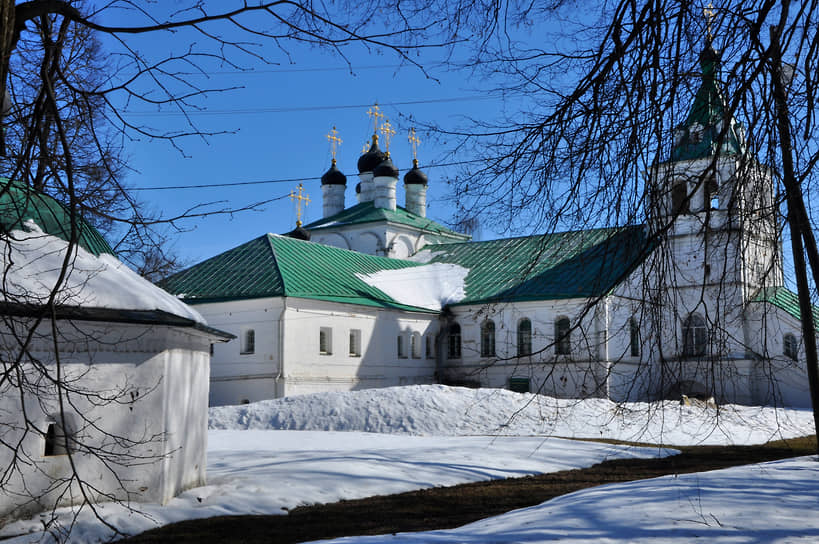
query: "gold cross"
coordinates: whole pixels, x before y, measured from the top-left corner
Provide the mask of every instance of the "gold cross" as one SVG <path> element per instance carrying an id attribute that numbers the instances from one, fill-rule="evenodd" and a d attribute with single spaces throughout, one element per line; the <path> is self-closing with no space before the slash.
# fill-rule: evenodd
<path id="1" fill-rule="evenodd" d="M 413 165 L 417 167 L 417 146 L 421 143 L 419 138 L 417 137 L 415 128 L 413 126 L 409 131 L 408 140 L 412 147 L 413 157 Z"/>
<path id="2" fill-rule="evenodd" d="M 386 153 L 389 154 L 389 148 L 392 137 L 396 132 L 389 121 L 386 119 L 379 129 L 384 138 L 385 150 Z"/>
<path id="3" fill-rule="evenodd" d="M 291 190 L 290 197 L 291 201 L 296 201 L 296 209 L 297 217 L 296 226 L 299 227 L 302 225 L 301 217 L 302 213 L 302 204 L 303 202 L 305 207 L 309 204 L 310 200 L 309 196 L 302 194 L 304 190 L 303 185 L 299 182 L 298 189 L 298 194 Z"/>
<path id="4" fill-rule="evenodd" d="M 362 151 L 362 155 L 363 154 L 367 153 L 371 144 L 367 141 L 365 141 L 363 145 Z"/>
<path id="5" fill-rule="evenodd" d="M 367 115 L 372 119 L 374 124 L 373 127 L 373 134 L 377 136 L 377 129 L 378 123 L 380 118 L 384 118 L 385 114 L 381 113 L 380 108 L 377 102 L 367 111 Z"/>
<path id="6" fill-rule="evenodd" d="M 709 43 L 713 40 L 713 32 L 712 25 L 715 15 L 714 7 L 711 1 L 705 9 L 703 9 L 703 13 L 706 18 L 707 28 L 707 36 Z"/>
<path id="7" fill-rule="evenodd" d="M 332 161 L 335 163 L 336 157 L 337 146 L 341 144 L 344 141 L 339 137 L 337 136 L 338 132 L 334 125 L 332 129 L 326 136 L 327 140 L 330 142 L 331 146 Z"/>

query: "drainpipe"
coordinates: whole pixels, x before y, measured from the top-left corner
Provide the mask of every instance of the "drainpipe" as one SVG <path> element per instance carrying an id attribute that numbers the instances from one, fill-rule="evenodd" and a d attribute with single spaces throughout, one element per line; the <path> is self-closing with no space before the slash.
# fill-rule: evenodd
<path id="1" fill-rule="evenodd" d="M 282 384 L 280 397 L 278 394 L 279 384 L 281 380 L 283 380 L 284 375 L 285 357 L 284 359 L 285 351 L 284 347 L 285 339 L 285 321 L 284 317 L 287 309 L 286 301 L 286 297 L 282 297 L 282 309 L 279 318 L 278 329 L 278 336 L 279 340 L 278 353 L 279 361 L 278 368 L 278 372 L 275 378 L 275 384 L 276 390 L 274 393 L 276 399 L 284 396 L 284 384 Z"/>

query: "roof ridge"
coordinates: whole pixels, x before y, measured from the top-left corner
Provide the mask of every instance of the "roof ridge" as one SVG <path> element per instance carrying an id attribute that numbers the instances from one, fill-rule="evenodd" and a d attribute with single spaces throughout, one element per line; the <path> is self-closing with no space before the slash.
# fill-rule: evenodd
<path id="1" fill-rule="evenodd" d="M 268 247 L 271 253 L 276 271 L 280 279 L 282 285 L 282 289 L 284 296 L 287 296 L 287 284 L 284 273 L 283 274 L 279 265 L 279 261 L 273 241 L 273 236 L 278 236 L 272 233 L 266 233 L 264 236 L 266 240 Z"/>

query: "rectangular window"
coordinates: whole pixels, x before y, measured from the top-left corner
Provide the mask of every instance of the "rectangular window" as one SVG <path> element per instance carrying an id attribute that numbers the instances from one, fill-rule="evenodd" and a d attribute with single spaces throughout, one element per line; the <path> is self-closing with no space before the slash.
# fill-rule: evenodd
<path id="1" fill-rule="evenodd" d="M 349 355 L 352 357 L 361 357 L 361 331 L 356 329 L 351 329 L 349 337 Z"/>
<path id="2" fill-rule="evenodd" d="M 434 337 L 431 333 L 425 336 L 425 354 L 427 359 L 434 359 L 435 357 L 434 341 Z"/>
<path id="3" fill-rule="evenodd" d="M 407 358 L 406 348 L 404 340 L 405 340 L 403 335 L 399 335 L 397 338 L 397 353 L 399 358 Z"/>
<path id="4" fill-rule="evenodd" d="M 321 327 L 319 335 L 319 353 L 322 355 L 332 355 L 332 329 L 328 327 Z"/>
<path id="5" fill-rule="evenodd" d="M 249 329 L 244 331 L 242 337 L 241 354 L 253 354 L 255 351 L 255 329 Z"/>

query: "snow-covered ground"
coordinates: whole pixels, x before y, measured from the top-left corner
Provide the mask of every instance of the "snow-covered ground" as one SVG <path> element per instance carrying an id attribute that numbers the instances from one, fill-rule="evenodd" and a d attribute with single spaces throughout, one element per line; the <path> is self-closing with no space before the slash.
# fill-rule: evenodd
<path id="1" fill-rule="evenodd" d="M 617 438 L 678 445 L 704 443 L 758 443 L 774 438 L 812 434 L 811 417 L 807 412 L 731 406 L 712 408 L 665 403 L 616 406 L 606 401 L 565 401 L 495 390 L 474 390 L 436 386 L 414 386 L 347 393 L 316 394 L 234 407 L 212 408 L 210 416 L 208 486 L 188 491 L 165 505 L 135 504 L 136 514 L 122 505 L 106 504 L 97 506 L 106 520 L 128 535 L 178 520 L 230 514 L 282 514 L 294 506 L 406 491 L 414 489 L 583 467 L 611 458 L 666 455 L 664 448 L 635 448 L 544 437 L 550 435 Z M 452 531 L 384 537 L 376 542 L 537 542 L 560 539 L 576 542 L 688 541 L 698 535 L 721 542 L 819 541 L 819 464 L 808 458 L 739 469 L 595 488 Z M 102 542 L 112 534 L 86 509 L 77 516 L 71 535 L 72 542 Z M 9 524 L 0 531 L 0 537 L 40 530 L 41 518 Z M 13 544 L 41 541 L 42 532 L 7 540 Z M 62 523 L 69 523 L 71 509 L 57 511 Z"/>

